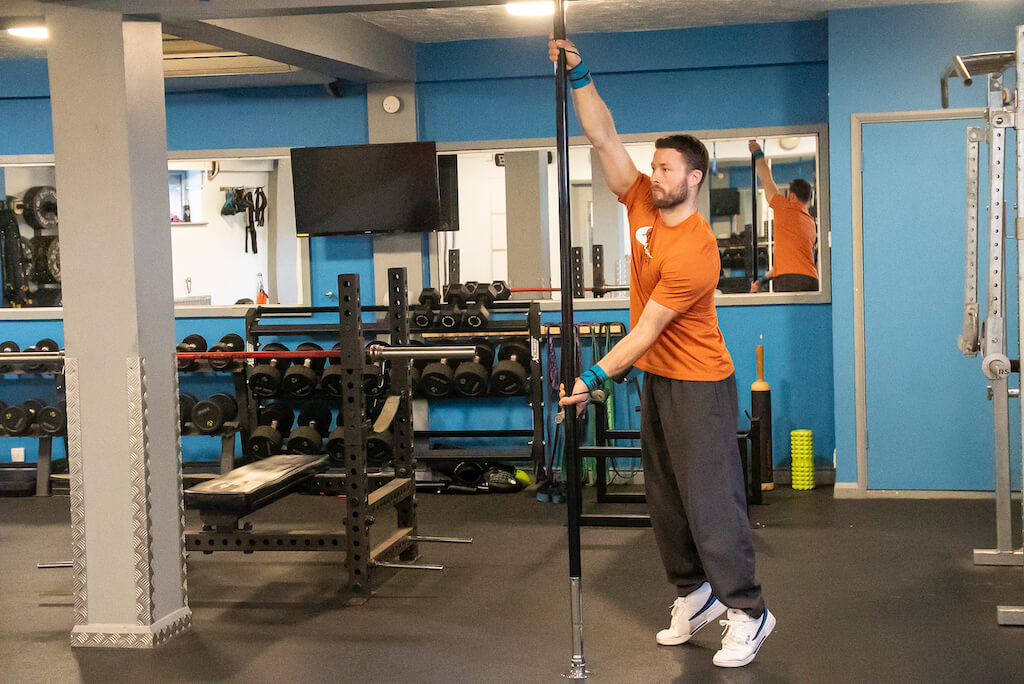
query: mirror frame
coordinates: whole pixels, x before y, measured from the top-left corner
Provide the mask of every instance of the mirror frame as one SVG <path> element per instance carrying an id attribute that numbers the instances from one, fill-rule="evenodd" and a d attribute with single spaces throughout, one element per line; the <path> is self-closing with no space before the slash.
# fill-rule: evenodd
<path id="1" fill-rule="evenodd" d="M 729 139 L 816 135 L 818 140 L 816 166 L 817 182 L 819 249 L 819 275 L 820 291 L 806 292 L 758 294 L 744 293 L 722 294 L 715 297 L 716 306 L 729 306 L 832 303 L 829 153 L 828 124 L 814 124 L 751 128 L 669 131 L 623 134 L 619 136 L 623 143 L 652 143 L 659 137 L 681 133 L 688 133 L 702 140 Z M 555 138 L 530 138 L 505 140 L 437 142 L 437 153 L 539 149 L 555 149 Z M 628 299 L 574 298 L 574 307 L 580 309 L 620 309 L 629 307 Z M 536 299 L 544 310 L 559 308 L 559 299 Z M 590 146 L 590 142 L 583 136 L 571 136 L 569 146 Z M 436 267 L 439 257 L 432 241 L 433 252 L 430 256 L 432 269 Z"/>
<path id="2" fill-rule="evenodd" d="M 178 161 L 217 160 L 231 159 L 242 160 L 289 158 L 291 148 L 285 147 L 268 148 L 249 148 L 198 150 L 180 150 L 168 151 L 168 164 Z M 175 305 L 174 310 L 175 318 L 224 317 L 242 317 L 253 305 Z M 63 307 L 41 307 L 19 308 L 2 307 L 0 311 L 0 320 L 51 320 L 63 318 Z M 299 237 L 299 276 L 301 284 L 300 295 L 302 301 L 285 306 L 308 306 L 311 300 L 311 275 L 309 241 Z M 55 158 L 53 154 L 41 155 L 0 155 L 0 167 L 55 165 Z"/>

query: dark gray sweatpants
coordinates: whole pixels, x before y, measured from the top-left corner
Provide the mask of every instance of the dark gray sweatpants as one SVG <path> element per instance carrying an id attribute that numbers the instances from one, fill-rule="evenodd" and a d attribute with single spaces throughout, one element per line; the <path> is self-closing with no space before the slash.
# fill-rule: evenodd
<path id="1" fill-rule="evenodd" d="M 759 585 L 755 581 L 755 557 L 747 514 L 741 463 L 737 444 L 738 408 L 735 375 L 716 382 L 674 380 L 647 372 L 644 377 L 642 401 L 641 446 L 647 502 L 655 536 L 669 581 L 678 588 L 678 595 L 686 595 L 707 581 L 722 604 L 760 618 L 765 608 Z"/>

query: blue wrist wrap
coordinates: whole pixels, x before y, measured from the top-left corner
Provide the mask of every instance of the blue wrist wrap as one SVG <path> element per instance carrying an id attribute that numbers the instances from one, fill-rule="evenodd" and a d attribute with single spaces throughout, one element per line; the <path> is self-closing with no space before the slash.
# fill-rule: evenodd
<path id="1" fill-rule="evenodd" d="M 598 364 L 595 364 L 581 375 L 580 378 L 586 385 L 591 392 L 603 386 L 609 377 Z"/>
<path id="2" fill-rule="evenodd" d="M 567 72 L 568 83 L 573 90 L 581 88 L 593 82 L 588 68 L 582 60 L 578 65 L 574 67 Z"/>
<path id="3" fill-rule="evenodd" d="M 758 150 L 752 153 L 752 155 L 755 162 L 756 161 L 764 158 L 765 156 L 764 152 L 762 150 Z"/>

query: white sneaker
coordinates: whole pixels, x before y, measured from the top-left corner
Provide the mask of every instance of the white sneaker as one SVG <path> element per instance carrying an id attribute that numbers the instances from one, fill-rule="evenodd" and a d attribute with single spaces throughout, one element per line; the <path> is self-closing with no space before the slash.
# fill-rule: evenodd
<path id="1" fill-rule="evenodd" d="M 678 597 L 672 605 L 670 626 L 666 629 L 660 630 L 656 636 L 657 643 L 663 645 L 677 645 L 685 643 L 701 628 L 725 612 L 727 608 L 713 596 L 710 585 L 706 582 L 695 591 L 684 597 Z"/>
<path id="2" fill-rule="evenodd" d="M 729 609 L 727 620 L 721 620 L 720 624 L 725 626 L 721 650 L 717 651 L 713 658 L 714 665 L 722 667 L 740 667 L 748 664 L 753 660 L 765 639 L 772 631 L 776 624 L 776 618 L 766 608 L 761 618 L 753 618 L 742 611 Z"/>

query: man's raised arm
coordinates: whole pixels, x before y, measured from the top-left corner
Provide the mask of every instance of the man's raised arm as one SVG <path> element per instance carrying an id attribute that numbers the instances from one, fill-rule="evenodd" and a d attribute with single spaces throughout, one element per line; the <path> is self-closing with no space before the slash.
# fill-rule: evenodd
<path id="1" fill-rule="evenodd" d="M 766 200 L 770 203 L 774 196 L 779 194 L 777 187 L 773 179 L 770 169 L 760 146 L 755 140 L 750 139 L 747 146 L 755 159 L 755 166 L 757 174 L 765 191 Z"/>
<path id="2" fill-rule="evenodd" d="M 618 136 L 611 113 L 597 92 L 575 45 L 569 40 L 551 40 L 549 44 L 549 58 L 557 63 L 560 49 L 565 50 L 569 77 L 569 86 L 572 94 L 574 107 L 585 134 L 598 154 L 609 189 L 618 196 L 622 196 L 635 182 L 638 170 Z"/>

